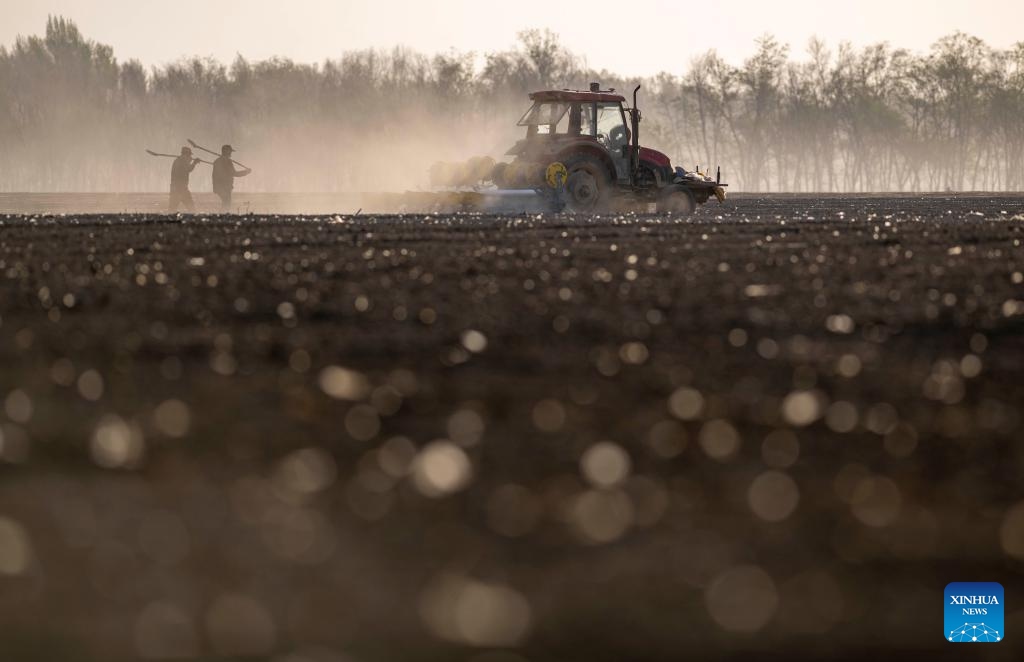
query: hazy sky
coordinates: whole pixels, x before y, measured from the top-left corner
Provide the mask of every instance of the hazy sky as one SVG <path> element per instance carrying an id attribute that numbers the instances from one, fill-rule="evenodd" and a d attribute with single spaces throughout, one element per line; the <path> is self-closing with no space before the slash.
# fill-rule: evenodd
<path id="1" fill-rule="evenodd" d="M 0 0 L 0 44 L 10 44 L 18 34 L 41 34 L 47 14 L 61 14 L 76 21 L 87 37 L 112 45 L 119 60 L 138 58 L 148 65 L 173 61 L 184 55 L 209 55 L 228 62 L 238 53 L 255 60 L 279 54 L 303 62 L 318 62 L 351 49 L 405 45 L 429 54 L 453 49 L 483 52 L 513 47 L 517 31 L 533 27 L 550 28 L 561 36 L 564 45 L 587 60 L 590 66 L 629 75 L 681 70 L 694 55 L 715 47 L 726 58 L 737 63 L 752 53 L 754 39 L 769 31 L 801 54 L 812 34 L 823 38 L 832 46 L 845 39 L 859 45 L 881 41 L 916 50 L 926 50 L 937 38 L 959 29 L 982 38 L 1000 49 L 1024 39 L 1024 0 L 670 0 L 570 2 L 551 0 L 235 0 Z"/>

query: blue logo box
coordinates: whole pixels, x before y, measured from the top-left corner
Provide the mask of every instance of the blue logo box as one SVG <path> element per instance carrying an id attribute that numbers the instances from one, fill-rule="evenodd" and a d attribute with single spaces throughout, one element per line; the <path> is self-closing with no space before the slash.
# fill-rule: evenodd
<path id="1" fill-rule="evenodd" d="M 1005 636 L 1004 627 L 1004 590 L 1001 584 L 993 582 L 954 582 L 946 585 L 944 597 L 944 636 L 949 643 L 992 643 L 1001 642 Z"/>

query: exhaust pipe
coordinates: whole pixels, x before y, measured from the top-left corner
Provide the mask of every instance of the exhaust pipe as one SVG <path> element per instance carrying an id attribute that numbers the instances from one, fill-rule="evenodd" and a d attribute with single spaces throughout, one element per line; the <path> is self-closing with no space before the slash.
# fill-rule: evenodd
<path id="1" fill-rule="evenodd" d="M 637 95 L 642 86 L 638 84 L 633 91 L 633 105 L 631 114 L 632 132 L 631 164 L 631 185 L 635 186 L 636 182 L 639 165 L 639 134 L 640 112 L 637 103 Z"/>

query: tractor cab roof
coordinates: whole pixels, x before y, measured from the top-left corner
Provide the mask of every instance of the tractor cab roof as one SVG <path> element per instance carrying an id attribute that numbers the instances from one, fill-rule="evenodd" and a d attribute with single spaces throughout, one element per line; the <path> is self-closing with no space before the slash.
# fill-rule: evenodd
<path id="1" fill-rule="evenodd" d="M 624 102 L 625 98 L 622 95 L 614 94 L 614 90 L 593 92 L 589 91 L 569 90 L 547 90 L 534 92 L 529 95 L 530 99 L 535 102 Z"/>

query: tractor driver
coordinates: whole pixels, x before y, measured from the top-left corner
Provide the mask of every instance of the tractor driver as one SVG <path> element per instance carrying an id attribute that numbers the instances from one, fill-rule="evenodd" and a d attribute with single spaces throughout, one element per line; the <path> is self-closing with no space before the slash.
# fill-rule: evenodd
<path id="1" fill-rule="evenodd" d="M 597 108 L 597 122 L 598 134 L 610 151 L 616 151 L 629 143 L 630 133 L 625 124 L 621 108 L 618 104 L 599 104 Z"/>

